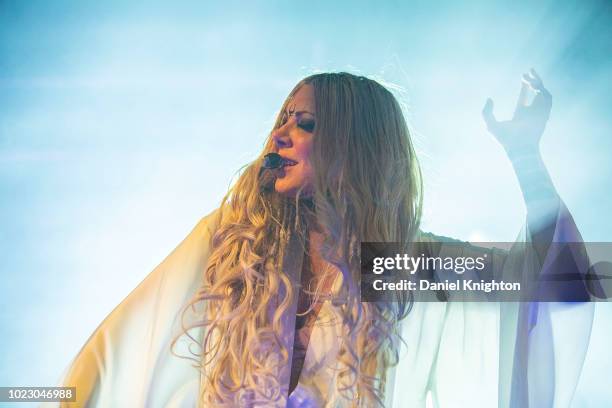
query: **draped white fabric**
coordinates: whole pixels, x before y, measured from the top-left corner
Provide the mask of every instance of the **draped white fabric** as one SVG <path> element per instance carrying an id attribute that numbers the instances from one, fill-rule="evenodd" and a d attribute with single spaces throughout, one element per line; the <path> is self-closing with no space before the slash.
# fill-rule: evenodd
<path id="1" fill-rule="evenodd" d="M 403 335 L 407 345 L 398 366 L 392 370 L 387 392 L 386 406 L 423 408 L 429 391 L 436 407 L 526 407 L 568 407 L 580 373 L 589 338 L 593 307 L 588 303 L 572 305 L 552 304 L 463 302 L 417 303 L 403 323 Z M 171 352 L 171 342 L 180 331 L 181 312 L 198 287 L 210 253 L 212 235 L 219 221 L 218 209 L 201 220 L 188 236 L 99 326 L 72 363 L 63 381 L 64 386 L 77 386 L 77 402 L 67 406 L 112 407 L 193 407 L 197 405 L 201 375 L 190 360 L 178 357 Z M 298 386 L 284 405 L 292 407 L 339 407 L 347 404 L 335 391 L 339 330 L 337 309 L 327 301 L 320 310 L 312 335 Z M 575 240 L 579 235 L 568 211 L 561 204 L 554 240 Z M 510 251 L 503 262 L 524 262 L 527 268 L 539 267 L 518 251 Z M 299 257 L 286 267 L 295 272 L 303 260 Z M 179 343 L 178 354 L 187 354 L 187 341 Z M 517 241 L 530 241 L 524 229 Z M 293 327 L 295 316 L 288 316 L 287 327 Z M 336 280 L 336 290 L 342 281 Z"/>

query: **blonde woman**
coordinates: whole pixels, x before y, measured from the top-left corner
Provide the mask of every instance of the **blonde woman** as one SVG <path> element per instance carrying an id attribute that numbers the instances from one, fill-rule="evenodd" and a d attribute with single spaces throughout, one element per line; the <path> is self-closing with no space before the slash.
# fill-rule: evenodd
<path id="1" fill-rule="evenodd" d="M 359 244 L 364 241 L 404 243 L 445 241 L 419 230 L 422 196 L 422 186 L 417 159 L 400 106 L 389 90 L 373 80 L 344 72 L 312 75 L 299 82 L 285 100 L 262 154 L 246 167 L 217 210 L 202 219 L 185 240 L 112 312 L 87 342 L 69 369 L 63 384 L 77 387 L 77 406 L 116 407 L 357 407 L 395 406 L 422 407 L 430 390 L 439 406 L 547 406 L 571 397 L 579 372 L 560 373 L 548 348 L 547 331 L 539 337 L 543 352 L 538 355 L 536 342 L 524 341 L 525 309 L 473 304 L 415 304 L 405 295 L 392 302 L 361 302 L 359 285 Z M 522 237 L 535 245 L 540 265 L 547 256 L 552 239 L 580 238 L 570 217 L 560 200 L 539 154 L 539 141 L 550 112 L 551 98 L 534 71 L 524 77 L 524 84 L 538 93 L 532 105 L 525 106 L 523 92 L 513 119 L 502 123 L 494 119 L 490 100 L 483 111 L 488 128 L 506 150 L 516 172 L 527 206 L 528 227 Z M 540 371 L 571 391 L 563 393 L 540 384 L 529 389 L 528 363 L 539 359 Z M 276 169 L 261 169 L 268 153 L 276 153 Z M 522 253 L 509 251 L 494 256 L 521 259 Z M 576 352 L 573 360 L 582 361 L 583 351 Z"/>

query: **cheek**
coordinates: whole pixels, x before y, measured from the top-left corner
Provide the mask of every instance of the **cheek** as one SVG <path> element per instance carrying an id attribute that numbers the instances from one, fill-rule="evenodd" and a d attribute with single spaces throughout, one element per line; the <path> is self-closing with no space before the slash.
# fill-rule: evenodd
<path id="1" fill-rule="evenodd" d="M 288 168 L 285 173 L 276 180 L 275 188 L 279 193 L 291 195 L 301 188 L 305 188 L 304 193 L 308 194 L 312 185 L 314 178 L 314 169 L 312 165 L 311 155 L 313 150 L 312 140 L 300 140 L 299 143 L 295 143 L 293 147 L 294 154 L 293 157 L 299 162 L 296 166 Z"/>
<path id="2" fill-rule="evenodd" d="M 287 181 L 293 184 L 298 184 L 303 186 L 307 184 L 310 184 L 313 178 L 313 170 L 311 165 L 309 161 L 303 160 L 299 164 L 294 167 L 290 168 L 286 173 L 286 177 Z"/>
<path id="3" fill-rule="evenodd" d="M 311 179 L 313 175 L 312 160 L 312 153 L 313 149 L 312 142 L 307 142 L 309 143 L 305 143 L 298 148 L 298 153 L 300 160 L 301 167 L 300 172 L 302 177 L 307 179 Z"/>
<path id="4" fill-rule="evenodd" d="M 300 144 L 295 146 L 295 149 L 299 160 L 310 165 L 313 148 L 313 144 L 311 138 L 307 140 L 303 140 Z"/>

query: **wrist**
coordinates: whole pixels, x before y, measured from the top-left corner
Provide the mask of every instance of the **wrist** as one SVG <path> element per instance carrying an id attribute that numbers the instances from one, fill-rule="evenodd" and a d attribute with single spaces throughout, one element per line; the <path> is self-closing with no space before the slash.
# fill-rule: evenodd
<path id="1" fill-rule="evenodd" d="M 537 166 L 541 165 L 542 161 L 541 151 L 540 150 L 539 145 L 525 145 L 523 146 L 515 146 L 511 148 L 505 148 L 506 153 L 508 157 L 514 166 L 527 167 L 532 167 L 533 164 Z"/>

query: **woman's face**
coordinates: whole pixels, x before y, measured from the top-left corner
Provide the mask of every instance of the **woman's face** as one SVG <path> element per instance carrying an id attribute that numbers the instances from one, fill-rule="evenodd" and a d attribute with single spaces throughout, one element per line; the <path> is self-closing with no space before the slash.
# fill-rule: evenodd
<path id="1" fill-rule="evenodd" d="M 275 189 L 278 193 L 289 196 L 294 196 L 302 188 L 302 194 L 307 195 L 311 194 L 314 174 L 310 159 L 313 145 L 313 134 L 315 126 L 314 105 L 314 91 L 311 85 L 306 84 L 301 87 L 288 102 L 286 111 L 281 113 L 282 117 L 281 126 L 272 132 L 272 138 L 274 142 L 276 152 L 286 160 L 286 164 L 281 169 L 277 170 L 277 178 L 275 182 Z"/>

